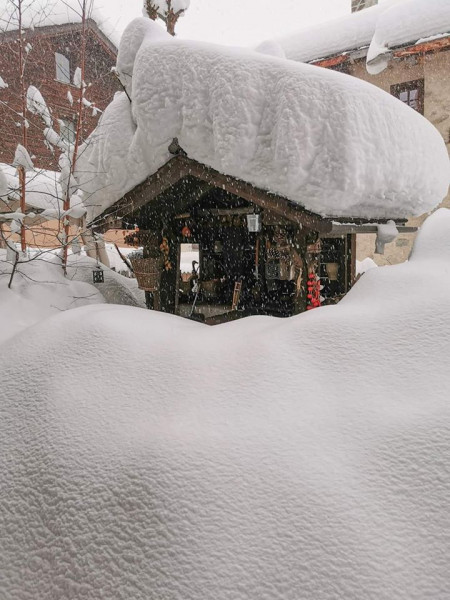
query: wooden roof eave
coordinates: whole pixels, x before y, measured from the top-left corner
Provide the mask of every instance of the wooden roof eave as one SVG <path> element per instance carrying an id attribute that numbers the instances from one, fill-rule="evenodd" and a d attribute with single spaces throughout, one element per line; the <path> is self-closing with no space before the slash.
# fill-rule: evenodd
<path id="1" fill-rule="evenodd" d="M 401 59 L 410 56 L 442 51 L 450 49 L 450 35 L 444 36 L 420 43 L 410 43 L 390 48 L 386 54 L 390 57 Z M 367 57 L 368 45 L 358 49 L 349 49 L 336 54 L 321 58 L 308 61 L 311 65 L 327 68 L 331 68 L 347 62 L 352 62 Z"/>
<path id="2" fill-rule="evenodd" d="M 300 227 L 324 233 L 330 232 L 332 228 L 331 220 L 327 219 L 308 211 L 297 204 L 286 198 L 255 187 L 248 183 L 228 175 L 223 174 L 209 167 L 183 155 L 177 155 L 166 163 L 155 173 L 122 197 L 121 199 L 95 219 L 95 231 L 103 232 L 115 228 L 121 228 L 122 218 L 129 216 L 148 204 L 184 177 L 192 176 L 212 186 L 220 188 L 253 204 L 267 210 L 294 223 Z"/>

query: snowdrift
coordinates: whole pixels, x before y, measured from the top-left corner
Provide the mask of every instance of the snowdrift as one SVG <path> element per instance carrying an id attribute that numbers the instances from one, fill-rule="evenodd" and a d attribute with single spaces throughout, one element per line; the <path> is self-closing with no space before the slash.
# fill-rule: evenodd
<path id="1" fill-rule="evenodd" d="M 140 307 L 145 309 L 145 293 L 137 287 L 137 280 L 125 277 L 102 264 L 101 265 L 105 282 L 94 285 L 108 304 L 115 304 Z M 67 273 L 69 279 L 75 281 L 79 281 L 92 284 L 92 273 L 100 264 L 94 259 L 83 255 L 72 255 L 69 257 Z M 113 253 L 107 252 L 109 256 Z M 114 254 L 117 256 L 115 249 Z"/>
<path id="2" fill-rule="evenodd" d="M 12 268 L 12 263 L 6 261 L 7 254 L 5 250 L 0 249 L 0 344 L 12 338 L 21 331 L 63 311 L 87 305 L 101 303 L 105 301 L 101 293 L 87 281 L 70 281 L 64 277 L 60 259 L 50 251 L 44 252 L 39 257 L 35 256 L 33 260 L 26 259 L 18 264 L 17 271 L 14 276 L 11 289 L 7 288 Z M 26 345 L 31 352 L 39 352 L 42 345 L 45 341 L 45 334 L 43 340 L 33 348 Z M 0 592 L 2 587 L 0 580 Z"/>
<path id="3" fill-rule="evenodd" d="M 7 288 L 13 264 L 6 260 L 6 251 L 0 249 L 0 344 L 12 338 L 20 332 L 44 320 L 52 315 L 86 305 L 105 303 L 133 306 L 145 308 L 144 292 L 138 289 L 136 280 L 125 277 L 102 265 L 104 276 L 104 283 L 93 285 L 92 274 L 98 263 L 94 259 L 84 256 L 70 254 L 68 259 L 67 278 L 63 274 L 60 257 L 52 250 L 37 252 L 32 257 L 20 262 L 13 280 L 11 289 Z"/>
<path id="4" fill-rule="evenodd" d="M 450 439 L 450 377 L 447 360 L 450 350 L 450 212 L 442 209 L 426 221 L 409 264 L 369 270 L 338 306 L 322 308 L 287 320 L 256 317 L 213 328 L 171 316 L 118 306 L 94 306 L 61 313 L 1 346 L 2 384 L 0 391 L 0 457 L 3 493 L 0 498 L 0 564 L 2 600 L 98 599 L 169 600 L 298 600 L 302 598 L 328 600 L 408 600 L 441 597 L 450 584 L 448 518 Z"/>
<path id="5" fill-rule="evenodd" d="M 345 75 L 254 52 L 170 39 L 150 19 L 137 19 L 127 27 L 120 46 L 117 69 L 132 101 L 124 94 L 118 94 L 103 115 L 99 126 L 80 153 L 77 178 L 86 195 L 85 203 L 90 221 L 170 159 L 169 146 L 175 137 L 189 157 L 225 173 L 286 197 L 323 216 L 346 216 L 375 218 L 396 218 L 421 214 L 435 207 L 446 195 L 449 182 L 449 162 L 445 144 L 436 129 L 421 116 L 388 94 L 367 83 Z"/>

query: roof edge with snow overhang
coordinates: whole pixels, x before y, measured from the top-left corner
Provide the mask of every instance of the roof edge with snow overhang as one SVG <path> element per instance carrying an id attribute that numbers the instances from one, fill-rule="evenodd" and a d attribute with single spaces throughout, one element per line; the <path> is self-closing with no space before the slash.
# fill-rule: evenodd
<path id="1" fill-rule="evenodd" d="M 335 66 L 346 61 L 367 57 L 368 72 L 376 73 L 385 68 L 390 57 L 402 57 L 406 50 L 408 55 L 438 51 L 450 48 L 450 4 L 445 0 L 389 0 L 383 3 L 301 31 L 276 41 L 288 59 L 316 64 L 320 66 Z"/>
<path id="2" fill-rule="evenodd" d="M 422 214 L 436 207 L 447 194 L 449 181 L 449 159 L 442 136 L 426 119 L 385 92 L 366 82 L 338 73 L 251 51 L 173 39 L 149 19 L 141 18 L 132 22 L 124 33 L 119 50 L 117 71 L 128 94 L 119 93 L 105 111 L 98 127 L 81 152 L 75 176 L 84 193 L 89 222 L 93 222 L 172 159 L 169 147 L 175 138 L 189 159 L 222 177 L 233 178 L 265 193 L 269 193 L 323 218 L 358 218 L 366 220 L 401 219 Z"/>
<path id="3" fill-rule="evenodd" d="M 82 22 L 73 21 L 61 24 L 42 25 L 42 26 L 27 29 L 26 36 L 27 40 L 31 40 L 38 37 L 50 37 L 65 34 L 68 32 L 82 30 Z M 88 18 L 86 21 L 86 27 L 97 36 L 104 47 L 111 55 L 115 59 L 117 56 L 117 47 L 104 31 L 101 29 L 94 19 Z M 0 38 L 0 45 L 7 43 L 16 38 L 18 29 L 12 29 L 1 33 Z"/>

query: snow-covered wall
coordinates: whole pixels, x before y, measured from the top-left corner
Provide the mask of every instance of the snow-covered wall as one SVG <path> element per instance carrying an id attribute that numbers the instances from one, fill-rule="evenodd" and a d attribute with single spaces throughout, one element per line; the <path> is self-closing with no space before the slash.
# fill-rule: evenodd
<path id="1" fill-rule="evenodd" d="M 159 26 L 144 18 L 132 22 L 125 33 L 119 52 L 118 69 L 132 101 L 123 93 L 117 95 L 102 117 L 101 123 L 82 151 L 77 164 L 77 177 L 86 193 L 86 202 L 90 221 L 172 158 L 167 148 L 175 136 L 189 157 L 227 174 L 284 196 L 321 215 L 381 218 L 420 214 L 435 207 L 447 193 L 449 178 L 449 162 L 444 143 L 436 130 L 422 117 L 391 96 L 371 85 L 341 74 L 253 52 L 163 38 Z"/>

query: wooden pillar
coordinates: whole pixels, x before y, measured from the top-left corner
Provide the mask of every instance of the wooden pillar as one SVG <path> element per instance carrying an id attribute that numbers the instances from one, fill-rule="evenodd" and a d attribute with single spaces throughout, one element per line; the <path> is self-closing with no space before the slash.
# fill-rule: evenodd
<path id="1" fill-rule="evenodd" d="M 177 237 L 171 229 L 166 229 L 163 238 L 163 247 L 167 244 L 169 248 L 163 248 L 164 262 L 161 278 L 160 291 L 160 311 L 175 314 L 176 308 L 177 287 L 178 275 L 178 254 L 179 246 Z"/>
<path id="2" fill-rule="evenodd" d="M 350 290 L 355 280 L 356 276 L 356 234 L 348 234 L 346 237 L 346 254 L 347 258 L 346 265 L 346 281 L 345 288 L 346 292 Z"/>
<path id="3" fill-rule="evenodd" d="M 143 258 L 152 258 L 156 259 L 160 258 L 161 253 L 159 248 L 160 244 L 160 237 L 158 232 L 150 230 L 142 231 L 139 231 L 139 239 L 143 246 Z M 160 310 L 160 292 L 159 290 L 152 292 L 145 291 L 145 295 L 147 309 Z"/>
<path id="4" fill-rule="evenodd" d="M 298 229 L 293 236 L 293 257 L 296 277 L 295 282 L 296 287 L 294 301 L 294 310 L 293 314 L 297 314 L 306 310 L 307 300 L 307 288 L 308 270 L 306 252 L 306 231 L 303 229 Z"/>

